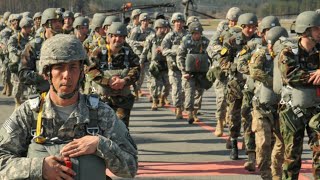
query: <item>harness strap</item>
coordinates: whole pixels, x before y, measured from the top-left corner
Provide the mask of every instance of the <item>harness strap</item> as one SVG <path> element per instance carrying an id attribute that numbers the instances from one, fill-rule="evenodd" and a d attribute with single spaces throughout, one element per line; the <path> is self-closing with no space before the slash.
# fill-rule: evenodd
<path id="1" fill-rule="evenodd" d="M 42 132 L 42 115 L 43 109 L 44 99 L 46 95 L 46 92 L 45 92 L 41 94 L 41 98 L 40 103 L 39 112 L 37 118 L 36 132 L 36 136 L 35 140 L 36 142 L 41 144 L 45 142 L 46 139 L 45 138 L 40 136 Z"/>

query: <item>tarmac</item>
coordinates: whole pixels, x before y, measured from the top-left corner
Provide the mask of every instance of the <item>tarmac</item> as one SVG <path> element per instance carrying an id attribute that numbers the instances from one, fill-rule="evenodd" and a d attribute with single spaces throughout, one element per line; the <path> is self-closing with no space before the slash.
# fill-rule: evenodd
<path id="1" fill-rule="evenodd" d="M 228 132 L 226 127 L 224 132 L 224 136 L 219 138 L 214 135 L 216 121 L 214 113 L 215 111 L 215 94 L 212 88 L 205 92 L 203 100 L 203 105 L 199 117 L 201 121 L 190 125 L 186 119 L 180 120 L 176 120 L 174 114 L 174 109 L 170 106 L 166 106 L 155 111 L 151 111 L 151 106 L 146 89 L 144 87 L 145 96 L 141 97 L 135 104 L 131 114 L 130 125 L 130 132 L 138 147 L 139 169 L 137 175 L 134 179 L 153 180 L 239 180 L 243 179 L 248 180 L 256 180 L 261 179 L 257 168 L 255 172 L 249 172 L 243 169 L 243 165 L 247 158 L 244 150 L 240 150 L 239 160 L 230 160 L 229 157 L 230 150 L 227 150 L 225 146 Z M 303 163 L 299 179 L 305 180 L 312 179 L 311 172 L 311 161 L 312 153 L 307 144 L 307 136 L 305 139 L 303 157 Z M 7 97 L 0 94 L 0 125 L 6 120 L 14 110 L 14 102 L 12 97 Z M 125 180 L 126 178 L 116 177 L 109 172 L 107 173 L 114 179 L 118 179 Z M 238 147 L 241 148 L 242 144 L 240 140 Z M 0 86 L 1 91 L 3 86 Z"/>

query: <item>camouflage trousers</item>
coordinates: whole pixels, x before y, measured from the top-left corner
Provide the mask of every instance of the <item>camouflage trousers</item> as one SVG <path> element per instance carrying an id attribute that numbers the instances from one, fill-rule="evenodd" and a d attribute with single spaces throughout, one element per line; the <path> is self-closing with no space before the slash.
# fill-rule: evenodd
<path id="1" fill-rule="evenodd" d="M 255 134 L 256 154 L 256 158 L 259 171 L 262 179 L 269 179 L 280 180 L 282 176 L 282 165 L 284 161 L 284 144 L 282 136 L 280 132 L 280 125 L 279 118 L 277 112 L 273 107 L 264 105 L 265 104 L 260 104 L 258 100 L 254 100 L 252 104 L 253 104 L 252 120 L 252 130 Z"/>
<path id="2" fill-rule="evenodd" d="M 200 88 L 195 77 L 190 77 L 190 79 L 188 79 L 182 78 L 182 83 L 185 93 L 185 97 L 184 106 L 185 110 L 190 111 L 201 109 L 202 99 L 203 94 L 204 90 L 203 88 Z"/>
<path id="3" fill-rule="evenodd" d="M 13 85 L 12 95 L 15 99 L 16 103 L 16 105 L 20 105 L 21 104 L 25 101 L 27 100 L 28 89 L 27 88 L 24 84 L 20 82 L 18 75 L 15 73 L 11 73 L 11 82 Z"/>
<path id="4" fill-rule="evenodd" d="M 181 71 L 177 70 L 172 71 L 174 70 L 169 69 L 168 73 L 170 85 L 171 87 L 171 92 L 173 104 L 174 107 L 178 107 L 181 108 L 183 107 L 184 97 L 184 91 L 182 87 L 182 76 Z"/>
<path id="5" fill-rule="evenodd" d="M 148 89 L 150 93 L 151 91 L 151 75 L 149 71 L 150 62 L 148 61 L 149 62 L 145 62 L 143 68 L 141 69 L 140 76 L 138 80 L 135 84 L 134 88 L 136 89 L 134 90 L 140 90 L 145 78 L 147 79 L 147 89 Z"/>
<path id="6" fill-rule="evenodd" d="M 301 157 L 303 149 L 303 142 L 306 129 L 309 139 L 309 143 L 314 155 L 318 153 L 313 150 L 319 147 L 318 138 L 316 131 L 314 129 L 310 128 L 308 122 L 316 112 L 315 113 L 315 108 L 311 108 L 307 110 L 305 108 L 303 111 L 303 116 L 299 118 L 294 112 L 292 107 L 283 107 L 279 114 L 280 118 L 280 127 L 282 135 L 284 140 L 285 148 L 284 160 L 283 169 L 283 175 L 282 179 L 287 179 L 294 180 L 299 178 L 299 172 L 301 168 Z M 313 171 L 320 171 L 319 157 L 312 157 L 313 165 Z M 315 178 L 320 180 L 320 177 Z"/>
<path id="7" fill-rule="evenodd" d="M 247 90 L 244 90 L 243 93 L 243 97 L 241 109 L 241 116 L 244 134 L 244 139 L 246 150 L 249 151 L 254 152 L 256 147 L 255 146 L 255 134 L 252 130 L 252 100 L 254 93 Z"/>
<path id="8" fill-rule="evenodd" d="M 224 78 L 220 79 L 216 79 L 213 85 L 215 90 L 216 98 L 216 111 L 215 116 L 216 114 L 216 119 L 221 119 L 225 120 L 226 118 L 227 109 L 226 94 L 227 82 L 227 78 Z"/>
<path id="9" fill-rule="evenodd" d="M 151 90 L 152 96 L 154 99 L 158 99 L 162 95 L 166 97 L 169 95 L 170 90 L 170 86 L 168 74 L 168 71 L 160 71 L 160 74 L 156 77 L 155 77 L 151 75 Z"/>

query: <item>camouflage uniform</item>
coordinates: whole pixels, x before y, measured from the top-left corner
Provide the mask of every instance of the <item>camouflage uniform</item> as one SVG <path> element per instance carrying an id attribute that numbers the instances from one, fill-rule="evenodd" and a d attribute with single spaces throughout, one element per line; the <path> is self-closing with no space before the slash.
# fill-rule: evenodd
<path id="1" fill-rule="evenodd" d="M 122 46 L 121 50 L 116 54 L 111 54 L 111 52 L 108 46 L 100 46 L 95 49 L 92 53 L 90 58 L 92 63 L 86 70 L 86 76 L 89 81 L 92 81 L 93 87 L 92 91 L 100 95 L 101 99 L 109 104 L 116 112 L 118 116 L 128 127 L 129 125 L 129 121 L 130 113 L 134 103 L 134 97 L 130 90 L 130 86 L 136 82 L 139 77 L 140 70 L 139 63 L 139 59 L 137 55 L 133 53 L 132 49 Z M 108 81 L 114 76 L 119 76 L 126 81 L 125 86 L 120 90 L 115 90 L 110 87 Z M 123 23 L 115 22 L 110 27 L 110 29 L 117 25 Z"/>
<path id="2" fill-rule="evenodd" d="M 60 118 L 55 111 L 54 106 L 51 101 L 49 95 L 46 95 L 42 116 L 43 120 L 43 137 L 48 138 L 48 141 L 41 145 L 48 146 L 52 145 L 49 139 L 57 137 L 63 142 L 69 142 L 76 138 L 80 138 L 88 134 L 85 127 L 88 122 L 98 117 L 97 124 L 100 130 L 99 137 L 99 143 L 96 155 L 104 160 L 107 166 L 115 175 L 125 177 L 134 177 L 138 169 L 137 158 L 137 151 L 136 146 L 125 127 L 123 123 L 118 120 L 111 108 L 100 101 L 96 113 L 98 114 L 91 113 L 92 111 L 87 104 L 88 98 L 84 95 L 80 95 L 79 102 L 67 120 Z M 29 100 L 22 104 L 5 122 L 3 126 L 0 130 L 0 161 L 3 167 L 0 172 L 1 179 L 42 179 L 43 161 L 44 157 L 30 157 L 31 149 L 36 143 L 34 138 L 30 132 L 35 129 L 36 120 L 34 114 L 38 114 L 31 109 Z M 59 149 L 58 151 L 51 155 L 59 156 Z M 34 154 L 40 156 L 40 152 Z"/>
<path id="3" fill-rule="evenodd" d="M 180 70 L 178 69 L 176 59 L 177 54 L 177 50 L 183 38 L 187 33 L 186 29 L 179 32 L 178 32 L 174 30 L 167 34 L 163 40 L 161 45 L 163 54 L 167 58 L 169 81 L 171 86 L 172 92 L 171 90 L 173 105 L 176 109 L 176 118 L 178 119 L 182 118 L 181 112 L 182 114 L 182 110 L 184 99 L 184 94 L 182 86 L 182 75 Z M 180 19 L 183 20 L 184 22 L 184 19 Z"/>
<path id="4" fill-rule="evenodd" d="M 177 61 L 178 67 L 183 75 L 188 74 L 190 75 L 190 79 L 182 78 L 182 83 L 185 93 L 185 97 L 184 106 L 185 110 L 187 110 L 189 114 L 188 120 L 190 125 L 195 121 L 199 121 L 197 116 L 197 112 L 201 107 L 202 100 L 202 96 L 205 88 L 201 85 L 201 79 L 206 79 L 205 75 L 207 70 L 199 70 L 201 69 L 191 72 L 187 69 L 187 55 L 191 55 L 200 56 L 196 58 L 198 58 L 202 56 L 201 61 L 208 64 L 208 59 L 206 50 L 209 43 L 209 40 L 205 37 L 201 35 L 200 39 L 196 41 L 191 37 L 194 32 L 199 32 L 202 34 L 203 29 L 199 22 L 193 22 L 189 25 L 189 29 L 191 29 L 190 34 L 186 35 L 182 40 L 177 52 Z"/>
<path id="5" fill-rule="evenodd" d="M 151 81 L 151 93 L 153 99 L 152 110 L 156 110 L 158 105 L 158 102 L 160 107 L 164 106 L 165 100 L 169 94 L 170 88 L 170 86 L 168 74 L 168 69 L 167 64 L 166 57 L 162 55 L 162 53 L 157 51 L 157 48 L 161 48 L 161 44 L 165 35 L 165 34 L 159 34 L 153 33 L 155 34 L 150 34 L 146 39 L 144 47 L 142 52 L 140 56 L 140 63 L 143 64 L 146 62 L 148 57 L 148 53 L 151 53 L 151 62 L 149 68 L 150 75 Z M 158 28 L 162 27 L 167 28 L 165 27 L 169 26 L 169 22 L 165 20 L 160 19 L 160 20 L 155 21 L 155 29 Z"/>

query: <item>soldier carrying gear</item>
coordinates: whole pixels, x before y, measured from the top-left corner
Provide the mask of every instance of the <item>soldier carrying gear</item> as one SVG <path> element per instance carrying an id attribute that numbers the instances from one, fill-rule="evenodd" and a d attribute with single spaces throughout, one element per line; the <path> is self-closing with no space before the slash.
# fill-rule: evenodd
<path id="1" fill-rule="evenodd" d="M 63 35 L 64 34 L 73 34 L 74 32 L 73 23 L 75 19 L 74 17 L 74 13 L 70 11 L 68 11 L 68 10 L 63 13 L 64 24 L 62 28 Z"/>
<path id="2" fill-rule="evenodd" d="M 74 35 L 82 42 L 83 42 L 87 39 L 89 30 L 89 19 L 81 16 L 77 18 L 76 18 L 74 22 L 73 21 Z"/>
<path id="3" fill-rule="evenodd" d="M 167 34 L 163 40 L 161 45 L 162 49 L 162 53 L 167 59 L 169 80 L 171 85 L 172 91 L 171 93 L 172 95 L 173 106 L 175 107 L 175 111 L 176 119 L 181 119 L 183 118 L 182 113 L 184 99 L 183 99 L 182 76 L 181 72 L 178 67 L 176 62 L 177 50 L 181 42 L 183 37 L 187 34 L 187 32 L 184 27 L 185 21 L 185 19 L 182 13 L 177 12 L 172 15 L 171 22 L 173 25 L 173 30 Z"/>
<path id="4" fill-rule="evenodd" d="M 320 179 L 319 141 L 319 137 L 316 132 L 316 129 L 310 128 L 308 125 L 310 119 L 318 118 L 320 101 L 319 94 L 319 84 L 320 86 L 319 75 L 320 62 L 319 55 L 319 47 L 316 46 L 320 41 L 320 14 L 313 11 L 306 11 L 298 14 L 296 21 L 295 30 L 298 35 L 298 40 L 283 48 L 279 55 L 279 68 L 283 85 L 281 95 L 281 106 L 279 115 L 281 122 L 281 132 L 283 136 L 285 147 L 285 151 L 283 169 L 283 178 L 290 179 L 298 179 L 301 166 L 301 159 L 305 129 L 307 129 L 311 148 L 313 152 L 312 163 L 312 167 L 314 179 Z"/>
<path id="5" fill-rule="evenodd" d="M 123 123 L 117 119 L 115 113 L 107 104 L 100 102 L 98 98 L 94 96 L 87 96 L 79 93 L 79 81 L 81 81 L 83 74 L 83 62 L 87 57 L 80 41 L 74 36 L 61 34 L 48 39 L 42 46 L 40 58 L 40 70 L 42 74 L 51 84 L 48 94 L 42 94 L 41 97 L 35 97 L 22 104 L 12 115 L 1 128 L 0 133 L 0 137 L 8 137 L 0 139 L 0 148 L 1 152 L 0 161 L 4 166 L 0 173 L 5 174 L 8 179 L 73 179 L 86 180 L 91 178 L 96 179 L 110 179 L 105 173 L 107 168 L 117 176 L 128 178 L 132 178 L 136 175 L 138 167 L 137 156 L 137 148 L 127 129 Z"/>
<path id="6" fill-rule="evenodd" d="M 184 89 L 185 93 L 185 98 L 184 107 L 188 112 L 188 123 L 190 124 L 200 121 L 196 114 L 201 107 L 202 97 L 204 89 L 208 89 L 211 87 L 205 87 L 204 85 L 210 84 L 208 81 L 204 82 L 206 78 L 205 74 L 207 73 L 209 66 L 208 56 L 205 50 L 209 43 L 208 39 L 202 35 L 203 28 L 200 22 L 192 22 L 189 26 L 189 34 L 183 38 L 177 52 L 177 59 L 178 67 L 182 74 L 182 85 Z"/>
<path id="7" fill-rule="evenodd" d="M 129 124 L 130 113 L 134 103 L 134 97 L 129 87 L 136 82 L 139 77 L 140 71 L 138 56 L 132 52 L 131 48 L 124 46 L 125 38 L 127 35 L 127 30 L 125 25 L 120 22 L 113 22 L 109 28 L 107 34 L 109 43 L 106 45 L 101 45 L 94 49 L 90 58 L 91 65 L 86 68 L 86 76 L 88 81 L 92 82 L 91 92 L 98 94 L 102 100 L 108 103 L 115 111 L 119 119 L 125 123 L 128 128 Z"/>

